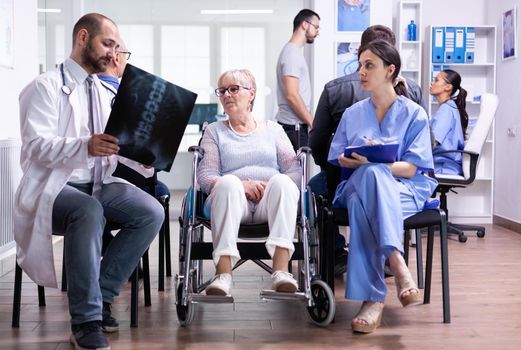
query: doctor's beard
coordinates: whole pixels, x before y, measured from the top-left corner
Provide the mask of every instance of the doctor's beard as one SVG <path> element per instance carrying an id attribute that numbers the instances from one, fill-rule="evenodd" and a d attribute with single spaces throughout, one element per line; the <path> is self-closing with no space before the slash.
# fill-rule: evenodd
<path id="1" fill-rule="evenodd" d="M 98 73 L 103 72 L 106 70 L 112 59 L 111 57 L 107 55 L 98 57 L 96 57 L 96 52 L 92 45 L 92 41 L 89 41 L 85 49 L 82 53 L 82 60 L 84 64 L 92 69 L 94 73 Z"/>

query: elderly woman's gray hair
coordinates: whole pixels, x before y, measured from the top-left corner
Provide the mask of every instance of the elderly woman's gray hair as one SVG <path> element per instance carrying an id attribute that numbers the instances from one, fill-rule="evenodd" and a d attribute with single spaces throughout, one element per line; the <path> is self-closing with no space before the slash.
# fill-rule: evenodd
<path id="1" fill-rule="evenodd" d="M 235 69 L 233 70 L 229 70 L 221 74 L 218 80 L 218 87 L 221 87 L 222 81 L 225 79 L 229 79 L 233 81 L 239 85 L 249 89 L 253 90 L 254 96 L 253 100 L 251 101 L 250 108 L 250 112 L 253 108 L 254 102 L 256 94 L 256 83 L 255 78 L 251 72 L 247 69 Z"/>

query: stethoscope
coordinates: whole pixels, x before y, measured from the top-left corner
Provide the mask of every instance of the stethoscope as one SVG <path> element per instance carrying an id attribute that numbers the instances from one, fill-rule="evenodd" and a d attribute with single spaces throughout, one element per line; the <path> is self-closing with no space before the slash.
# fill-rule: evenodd
<path id="1" fill-rule="evenodd" d="M 103 87 L 109 91 L 114 95 L 111 101 L 111 109 L 113 106 L 115 101 L 116 93 L 117 95 L 117 90 L 112 86 L 104 81 L 100 79 L 100 82 Z"/>
<path id="2" fill-rule="evenodd" d="M 60 69 L 62 80 L 62 87 L 61 89 L 64 94 L 69 95 L 71 94 L 72 90 L 66 78 L 64 71 L 64 65 L 62 62 L 60 65 Z M 113 87 L 106 83 L 102 81 L 101 82 L 102 86 L 104 87 L 111 92 L 114 96 L 111 101 L 111 109 L 113 106 L 115 101 L 115 97 L 117 93 L 117 92 Z"/>
<path id="3" fill-rule="evenodd" d="M 62 87 L 61 89 L 64 94 L 69 95 L 71 94 L 72 90 L 66 79 L 64 72 L 64 65 L 62 62 L 60 65 L 61 76 L 62 78 Z"/>

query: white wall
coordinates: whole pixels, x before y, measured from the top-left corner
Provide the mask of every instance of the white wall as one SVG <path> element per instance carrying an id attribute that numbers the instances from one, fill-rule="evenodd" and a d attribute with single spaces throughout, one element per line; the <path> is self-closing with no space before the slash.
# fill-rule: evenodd
<path id="1" fill-rule="evenodd" d="M 485 8 L 488 23 L 497 25 L 498 30 L 497 85 L 497 94 L 499 98 L 499 105 L 496 115 L 495 151 L 494 214 L 521 224 L 521 189 L 519 182 L 521 175 L 521 123 L 521 101 L 519 80 L 521 76 L 521 56 L 519 52 L 521 48 L 521 31 L 520 22 L 521 0 L 504 0 L 499 2 L 487 2 Z M 516 41 L 518 58 L 502 62 L 501 53 L 501 19 L 502 13 L 517 5 L 517 36 Z M 514 137 L 508 136 L 507 132 L 508 128 L 515 128 L 519 134 Z"/>
<path id="2" fill-rule="evenodd" d="M 335 78 L 335 43 L 340 40 L 351 41 L 352 35 L 347 33 L 337 34 L 336 29 L 336 0 L 314 0 L 313 10 L 321 16 L 320 27 L 320 34 L 315 40 L 312 50 L 312 66 L 311 70 L 313 89 L 313 114 L 323 88 L 326 83 Z M 371 13 L 370 18 L 371 24 L 381 24 L 392 28 L 392 2 L 388 0 L 371 0 Z M 359 34 L 355 37 L 359 38 Z"/>
<path id="3" fill-rule="evenodd" d="M 485 4 L 490 3 L 492 1 L 482 0 L 422 0 L 422 14 L 424 25 L 427 26 L 433 24 L 445 24 L 449 25 L 456 24 L 473 25 L 484 24 L 488 24 L 486 16 Z M 394 4 L 398 4 L 398 0 L 393 0 Z M 396 12 L 397 5 L 392 9 Z M 497 3 L 503 1 L 495 1 Z"/>
<path id="4" fill-rule="evenodd" d="M 18 0 L 14 2 L 14 69 L 0 67 L 0 93 L 1 99 L 0 126 L 0 139 L 13 138 L 19 138 L 19 116 L 18 95 L 23 87 L 35 77 L 38 73 L 37 11 L 37 0 Z"/>

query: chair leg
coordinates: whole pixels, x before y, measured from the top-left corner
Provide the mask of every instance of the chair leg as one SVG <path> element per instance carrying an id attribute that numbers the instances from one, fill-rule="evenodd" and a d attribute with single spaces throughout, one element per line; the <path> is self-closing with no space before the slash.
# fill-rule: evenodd
<path id="1" fill-rule="evenodd" d="M 171 261 L 169 221 L 169 196 L 162 196 L 159 200 L 164 208 L 164 212 L 165 218 L 161 227 L 159 234 L 159 268 L 158 289 L 160 291 L 164 291 L 164 280 L 165 276 L 172 277 L 171 268 Z M 166 275 L 165 272 L 165 263 L 166 265 Z"/>
<path id="2" fill-rule="evenodd" d="M 449 277 L 448 262 L 448 251 L 447 236 L 446 217 L 444 212 L 440 210 L 440 214 L 442 222 L 440 226 L 440 236 L 441 258 L 442 282 L 443 304 L 443 315 L 444 323 L 451 323 L 450 306 Z"/>
<path id="3" fill-rule="evenodd" d="M 43 286 L 38 285 L 38 294 L 39 306 L 41 307 L 46 306 L 45 295 L 45 290 Z"/>
<path id="4" fill-rule="evenodd" d="M 22 278 L 22 270 L 16 262 L 15 268 L 15 272 L 14 293 L 13 300 L 12 323 L 12 328 L 19 328 L 20 316 L 21 300 Z"/>
<path id="5" fill-rule="evenodd" d="M 165 201 L 165 235 L 164 240 L 165 238 L 165 244 L 166 266 L 166 276 L 171 277 L 172 277 L 171 258 L 170 234 L 170 228 L 169 205 L 169 199 L 171 198 L 167 197 Z"/>
<path id="6" fill-rule="evenodd" d="M 434 227 L 429 227 L 428 230 L 427 248 L 426 257 L 426 270 L 425 275 L 424 298 L 424 304 L 429 304 L 430 302 L 431 283 L 432 279 L 432 273 L 433 251 L 434 231 Z"/>
<path id="7" fill-rule="evenodd" d="M 320 236 L 321 248 L 320 246 L 321 256 L 320 271 L 322 280 L 328 284 L 334 295 L 334 237 L 328 237 L 331 236 L 327 234 L 331 225 L 333 225 L 333 214 L 327 207 L 323 207 L 321 211 L 321 219 L 319 220 L 320 230 L 319 230 L 321 238 Z"/>
<path id="8" fill-rule="evenodd" d="M 158 291 L 164 291 L 165 261 L 165 221 L 164 221 L 160 229 L 159 234 L 159 249 L 158 256 L 159 260 L 158 273 Z"/>
<path id="9" fill-rule="evenodd" d="M 65 257 L 65 252 L 63 253 L 62 262 L 62 275 L 61 286 L 61 290 L 62 292 L 66 292 L 68 287 L 67 284 L 66 264 Z"/>
<path id="10" fill-rule="evenodd" d="M 146 307 L 151 306 L 151 297 L 150 276 L 149 259 L 148 248 L 143 255 L 142 257 L 143 267 L 143 285 L 144 293 L 145 305 Z"/>
<path id="11" fill-rule="evenodd" d="M 131 316 L 130 327 L 135 328 L 138 326 L 138 302 L 139 284 L 138 271 L 138 267 L 136 267 L 131 277 Z"/>
<path id="12" fill-rule="evenodd" d="M 419 290 L 424 288 L 423 271 L 422 245 L 421 230 L 416 228 L 415 232 L 416 236 L 416 249 L 417 271 L 417 280 Z"/>
<path id="13" fill-rule="evenodd" d="M 406 264 L 408 267 L 409 255 L 410 237 L 410 231 L 408 230 L 404 230 L 404 254 L 403 256 Z"/>

